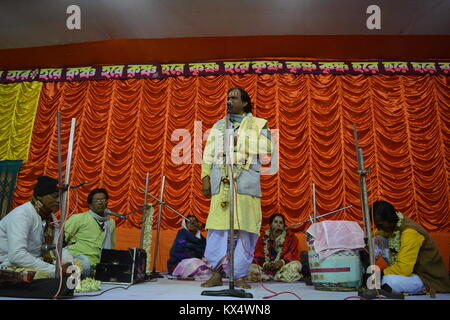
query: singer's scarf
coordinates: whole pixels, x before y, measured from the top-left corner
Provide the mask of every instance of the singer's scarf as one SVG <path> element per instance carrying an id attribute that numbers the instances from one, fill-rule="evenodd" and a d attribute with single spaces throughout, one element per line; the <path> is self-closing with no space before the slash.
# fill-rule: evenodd
<path id="1" fill-rule="evenodd" d="M 105 235 L 102 247 L 104 249 L 112 249 L 111 246 L 111 238 L 112 230 L 109 222 L 110 218 L 107 216 L 102 216 L 98 215 L 94 212 L 92 210 L 88 210 L 88 213 L 96 220 L 99 225 L 103 225 L 103 229 L 105 233 Z"/>
<path id="2" fill-rule="evenodd" d="M 238 130 L 239 133 L 236 146 L 233 151 L 233 157 L 234 179 L 236 180 L 243 170 L 249 170 L 252 160 L 253 154 L 250 154 L 250 150 L 254 150 L 259 153 L 259 136 L 262 132 L 262 129 L 266 123 L 265 119 L 255 118 L 250 112 L 243 115 L 231 114 L 230 119 L 233 126 L 233 132 Z M 215 159 L 216 165 L 220 165 L 222 178 L 227 177 L 226 170 L 225 161 L 224 161 L 226 118 L 225 121 L 221 121 L 217 126 L 215 134 L 216 138 L 215 149 L 216 147 L 215 157 L 219 157 Z M 221 205 L 224 209 L 228 205 L 229 201 L 230 184 L 229 181 L 225 180 L 223 191 L 220 193 L 221 199 Z M 267 131 L 264 135 L 270 140 L 270 133 Z M 230 138 L 234 141 L 233 137 Z"/>
<path id="3" fill-rule="evenodd" d="M 243 169 L 248 169 L 251 163 L 250 159 L 246 159 L 250 156 L 246 155 L 243 146 L 245 138 L 245 134 L 239 135 L 237 143 L 233 151 L 234 175 L 235 180 L 239 176 Z M 227 177 L 225 164 L 229 161 L 227 160 L 224 161 L 225 151 L 225 139 L 226 119 L 218 127 L 216 145 L 217 149 L 215 154 L 219 156 L 217 163 L 221 165 L 221 177 Z M 251 113 L 247 113 L 243 115 L 230 114 L 231 125 L 234 132 L 240 129 L 240 132 L 246 132 L 245 130 L 252 128 L 253 121 L 253 117 Z M 230 182 L 224 184 L 224 192 L 221 193 L 221 203 L 222 207 L 226 207 L 229 202 Z M 230 135 L 230 139 L 234 139 L 234 136 Z"/>

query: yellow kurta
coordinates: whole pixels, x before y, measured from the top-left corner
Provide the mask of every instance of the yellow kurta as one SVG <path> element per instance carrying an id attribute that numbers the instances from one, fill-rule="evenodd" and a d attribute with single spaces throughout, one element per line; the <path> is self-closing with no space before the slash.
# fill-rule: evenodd
<path id="1" fill-rule="evenodd" d="M 412 229 L 405 229 L 401 234 L 401 245 L 400 250 L 398 254 L 396 263 L 384 269 L 384 275 L 392 275 L 411 276 L 413 272 L 414 267 L 416 263 L 419 251 L 423 242 L 426 239 L 416 231 Z"/>
<path id="2" fill-rule="evenodd" d="M 260 198 L 254 196 L 237 194 L 237 206 L 234 206 L 234 230 L 242 230 L 253 233 L 259 234 L 262 221 L 262 213 L 261 209 Z M 224 186 L 222 181 L 220 188 L 220 193 L 212 196 L 209 214 L 206 224 L 206 229 L 229 230 L 230 214 L 229 206 L 222 208 L 221 203 L 222 195 Z"/>
<path id="3" fill-rule="evenodd" d="M 85 255 L 89 260 L 92 266 L 97 265 L 100 261 L 103 244 L 106 234 L 99 226 L 95 218 L 90 215 L 88 211 L 83 213 L 72 215 L 67 221 L 64 227 L 65 235 L 66 239 L 69 243 L 67 247 L 72 256 Z M 111 232 L 111 248 L 115 247 L 116 240 L 115 221 L 111 218 L 106 221 L 109 225 Z"/>
<path id="4" fill-rule="evenodd" d="M 259 154 L 269 154 L 271 150 L 271 141 L 261 134 L 261 130 L 267 126 L 267 121 L 263 119 L 254 117 L 247 115 L 242 122 L 240 127 L 237 131 L 238 135 L 238 140 L 234 150 L 235 161 L 240 161 L 241 164 L 233 166 L 238 170 L 248 170 L 253 158 Z M 250 195 L 238 194 L 235 192 L 237 199 L 234 204 L 234 229 L 259 234 L 262 220 L 261 201 L 259 197 Z M 219 194 L 212 195 L 208 218 L 206 224 L 206 229 L 229 230 L 230 218 L 230 214 L 229 205 L 222 207 L 223 200 L 229 198 L 229 194 L 226 189 L 228 186 L 222 181 L 220 184 Z M 216 147 L 223 147 L 223 142 L 216 144 L 216 139 L 223 139 L 223 135 L 220 134 L 220 129 L 217 121 L 208 137 L 203 157 L 201 177 L 209 176 L 214 160 L 214 156 L 217 152 Z M 221 164 L 222 171 L 225 169 L 224 164 Z"/>
<path id="5" fill-rule="evenodd" d="M 395 262 L 383 270 L 385 275 L 398 275 L 407 277 L 414 273 L 419 276 L 425 285 L 426 290 L 434 289 L 437 292 L 450 292 L 450 281 L 441 256 L 437 247 L 433 240 L 423 227 L 404 216 L 403 221 L 399 227 L 400 235 L 400 244 Z M 374 235 L 380 235 L 388 239 L 396 235 L 387 233 L 381 231 L 377 231 Z M 392 254 L 393 249 L 390 247 L 390 254 Z"/>

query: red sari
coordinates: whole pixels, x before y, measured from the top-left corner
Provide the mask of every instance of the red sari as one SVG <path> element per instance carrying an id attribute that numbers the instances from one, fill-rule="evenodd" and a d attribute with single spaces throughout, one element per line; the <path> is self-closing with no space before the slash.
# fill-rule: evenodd
<path id="1" fill-rule="evenodd" d="M 275 248 L 275 244 L 273 239 L 268 238 L 265 232 L 262 232 L 257 242 L 255 249 L 253 263 L 260 265 L 262 267 L 266 261 L 266 259 L 264 250 L 266 241 L 268 240 L 268 246 L 269 262 L 275 262 L 277 254 L 277 250 Z M 282 245 L 283 248 L 280 255 L 280 260 L 284 260 L 285 264 L 294 261 L 300 261 L 298 241 L 296 237 L 289 229 L 286 233 L 285 239 Z"/>

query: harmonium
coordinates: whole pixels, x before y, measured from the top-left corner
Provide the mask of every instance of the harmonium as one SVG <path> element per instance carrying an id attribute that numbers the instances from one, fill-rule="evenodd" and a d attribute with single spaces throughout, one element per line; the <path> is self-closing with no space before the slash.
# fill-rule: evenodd
<path id="1" fill-rule="evenodd" d="M 146 272 L 146 267 L 147 255 L 144 249 L 137 248 L 130 248 L 126 250 L 102 249 L 100 263 L 96 265 L 95 275 L 95 279 L 100 281 L 109 283 L 132 284 L 142 282 L 147 279 Z"/>

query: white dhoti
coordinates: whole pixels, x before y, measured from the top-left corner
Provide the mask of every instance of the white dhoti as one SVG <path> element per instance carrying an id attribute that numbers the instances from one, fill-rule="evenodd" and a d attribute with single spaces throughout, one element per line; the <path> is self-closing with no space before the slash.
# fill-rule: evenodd
<path id="1" fill-rule="evenodd" d="M 418 275 L 414 274 L 408 277 L 407 276 L 393 275 L 385 275 L 382 280 L 382 285 L 387 284 L 392 288 L 392 292 L 397 293 L 403 293 L 418 294 L 422 293 L 425 287 L 422 281 Z"/>
<path id="2" fill-rule="evenodd" d="M 248 270 L 253 258 L 255 246 L 259 235 L 252 233 L 240 230 L 237 235 L 239 235 L 235 244 L 234 257 L 234 278 L 241 278 L 247 276 Z M 217 268 L 219 264 L 223 264 L 227 261 L 226 257 L 228 256 L 229 248 L 229 230 L 222 230 L 208 229 L 207 243 L 205 251 L 205 257 L 213 269 Z"/>

